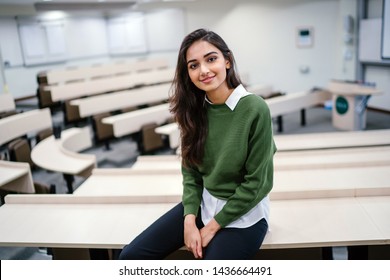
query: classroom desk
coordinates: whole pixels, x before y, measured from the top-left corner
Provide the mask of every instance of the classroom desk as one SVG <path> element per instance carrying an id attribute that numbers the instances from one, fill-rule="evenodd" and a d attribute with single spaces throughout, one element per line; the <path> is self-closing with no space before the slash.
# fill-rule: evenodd
<path id="1" fill-rule="evenodd" d="M 170 123 L 156 128 L 155 131 L 155 132 L 159 134 L 168 136 L 170 148 L 173 149 L 175 149 L 179 147 L 180 145 L 180 132 L 178 128 L 177 123 Z"/>
<path id="2" fill-rule="evenodd" d="M 14 100 L 13 95 L 9 93 L 0 93 L 0 113 L 10 111 L 17 109 L 16 108 Z"/>
<path id="3" fill-rule="evenodd" d="M 390 196 L 380 197 L 366 197 L 362 200 L 353 197 L 339 198 L 292 200 L 277 200 L 271 201 L 270 217 L 271 223 L 269 232 L 265 238 L 263 248 L 293 248 L 298 247 L 302 248 L 315 246 L 328 247 L 334 246 L 379 245 L 390 244 L 390 232 L 382 232 L 379 228 L 387 226 L 389 222 L 386 214 L 390 212 Z M 387 206 L 382 204 L 379 208 L 386 211 L 373 219 L 373 215 L 365 209 L 378 199 L 388 202 Z"/>
<path id="4" fill-rule="evenodd" d="M 272 98 L 265 100 L 268 105 L 272 117 L 276 117 L 285 114 L 298 111 L 302 109 L 313 107 L 317 105 L 322 105 L 327 100 L 331 99 L 331 94 L 327 91 L 318 90 L 313 92 L 307 91 L 294 93 L 290 93 L 285 95 Z"/>
<path id="5" fill-rule="evenodd" d="M 160 172 L 156 171 L 151 174 L 149 171 L 133 170 L 130 168 L 121 168 L 119 169 L 94 169 L 91 176 L 82 183 L 74 192 L 75 196 L 123 196 L 127 196 L 126 201 L 134 203 L 156 203 L 177 202 L 181 201 L 182 191 L 182 179 L 179 172 L 173 171 L 170 172 L 165 170 Z"/>
<path id="6" fill-rule="evenodd" d="M 333 149 L 313 150 L 293 151 L 285 152 L 281 151 L 277 151 L 274 156 L 274 168 L 276 171 L 283 170 L 310 169 L 319 169 L 339 167 L 371 166 L 390 165 L 390 146 L 375 146 L 371 147 L 347 148 Z M 132 170 L 149 170 L 152 172 L 155 170 L 175 170 L 180 172 L 181 164 L 181 160 L 180 155 L 141 155 L 143 156 L 138 156 L 136 161 L 132 166 Z"/>
<path id="7" fill-rule="evenodd" d="M 120 137 L 140 131 L 142 126 L 149 123 L 154 123 L 161 124 L 166 122 L 172 115 L 169 110 L 169 103 L 150 107 L 116 115 L 105 118 L 101 121 L 105 124 L 113 125 L 113 131 L 115 137 Z"/>
<path id="8" fill-rule="evenodd" d="M 370 197 L 362 196 L 357 198 L 358 203 L 363 207 L 366 212 L 371 218 L 383 235 L 387 236 L 388 239 L 390 239 L 390 218 L 387 222 L 383 223 L 383 217 L 390 217 L 390 210 L 388 197 L 386 196 Z"/>
<path id="9" fill-rule="evenodd" d="M 129 73 L 139 71 L 144 71 L 163 68 L 168 68 L 168 60 L 156 58 L 152 59 L 137 61 L 121 61 L 113 63 L 102 64 L 89 66 L 72 68 L 62 69 L 51 69 L 53 70 L 38 73 L 37 77 L 39 83 L 44 84 L 51 84 L 64 83 L 69 81 L 82 80 L 86 80 L 91 79 L 96 77 L 100 77 L 116 75 L 125 73 Z"/>
<path id="10" fill-rule="evenodd" d="M 286 151 L 318 149 L 340 148 L 353 147 L 373 146 L 386 145 L 390 145 L 390 129 L 382 129 L 378 130 L 353 131 L 331 132 L 299 134 L 287 135 L 275 135 L 274 140 L 279 151 Z"/>
<path id="11" fill-rule="evenodd" d="M 77 99 L 70 101 L 70 105 L 78 107 L 79 114 L 81 118 L 92 116 L 100 113 L 113 111 L 123 109 L 123 108 L 137 106 L 155 102 L 161 102 L 169 99 L 170 84 L 160 84 L 158 85 L 146 86 L 129 90 L 110 93 L 96 96 L 92 96 L 87 98 Z"/>
<path id="12" fill-rule="evenodd" d="M 120 249 L 131 241 L 144 229 L 159 217 L 175 205 L 171 203 L 157 204 L 158 203 L 136 204 L 96 203 L 68 204 L 65 199 L 58 196 L 56 203 L 50 204 L 39 203 L 39 196 L 30 196 L 30 203 L 17 203 L 9 202 L 12 197 L 20 200 L 20 196 L 6 196 L 6 204 L 0 208 L 0 220 L 2 227 L 0 234 L 0 246 L 46 247 L 55 248 L 69 248 L 79 252 L 77 249 L 99 248 Z M 335 246 L 373 245 L 390 245 L 390 232 L 382 230 L 388 228 L 388 214 L 390 210 L 390 196 L 384 197 L 370 197 L 358 198 L 354 197 L 298 200 L 281 200 L 271 201 L 270 228 L 261 249 L 270 249 L 317 248 Z M 376 207 L 378 200 L 380 205 Z"/>
<path id="13" fill-rule="evenodd" d="M 22 162 L 13 162 L 0 160 L 0 189 L 13 192 L 28 193 L 35 193 L 35 189 L 34 187 L 33 180 L 29 164 Z"/>
<path id="14" fill-rule="evenodd" d="M 289 113 L 297 111 L 314 106 L 323 104 L 327 100 L 331 98 L 330 92 L 318 90 L 313 92 L 303 92 L 293 93 L 268 99 L 265 100 L 269 106 L 271 117 L 277 117 Z M 180 141 L 176 140 L 179 136 L 179 129 L 177 124 L 168 124 L 156 129 L 156 133 L 168 135 L 171 140 L 172 137 L 172 143 L 169 144 L 172 149 L 179 147 Z M 258 88 L 258 92 L 262 92 L 262 90 Z"/>
<path id="15" fill-rule="evenodd" d="M 273 87 L 269 85 L 261 84 L 257 84 L 255 85 L 251 85 L 246 87 L 247 91 L 254 94 L 261 96 L 264 98 L 268 98 L 273 92 Z"/>
<path id="16" fill-rule="evenodd" d="M 37 144 L 31 151 L 31 158 L 36 165 L 40 167 L 51 171 L 63 173 L 70 193 L 73 191 L 72 182 L 73 184 L 73 175 L 86 177 L 90 175 L 92 169 L 96 167 L 96 156 L 91 154 L 84 154 L 76 153 L 92 146 L 92 141 L 90 136 L 89 127 L 84 128 L 72 128 L 62 131 L 61 135 L 61 139 L 56 139 L 52 136 L 48 137 Z"/>
<path id="17" fill-rule="evenodd" d="M 29 133 L 35 132 L 46 129 L 52 127 L 52 121 L 51 116 L 50 109 L 46 108 L 44 109 L 40 109 L 28 111 L 7 117 L 0 120 L 0 145 L 4 144 L 11 140 Z"/>
<path id="18" fill-rule="evenodd" d="M 390 195 L 390 163 L 382 165 L 343 167 L 341 166 L 329 166 L 325 168 L 294 169 L 293 167 L 282 170 L 275 168 L 274 177 L 274 186 L 270 195 L 271 199 L 294 199 L 328 197 L 339 197 L 365 195 Z M 134 169 L 130 168 L 116 169 L 94 169 L 91 176 L 79 186 L 75 192 L 75 195 L 82 196 L 118 196 L 133 197 L 132 202 L 177 202 L 181 201 L 182 191 L 182 176 L 180 172 L 180 164 L 178 169 L 151 169 L 143 168 Z"/>
<path id="19" fill-rule="evenodd" d="M 136 161 L 135 162 L 131 167 L 132 170 L 145 170 L 150 172 L 154 172 L 154 170 L 158 170 L 162 171 L 169 170 L 167 171 L 173 170 L 179 172 L 181 172 L 181 159 L 179 155 L 140 155 L 142 156 L 138 156 Z"/>
<path id="20" fill-rule="evenodd" d="M 84 96 L 88 96 L 115 91 L 124 90 L 138 86 L 151 85 L 161 83 L 168 83 L 172 81 L 174 76 L 174 69 L 170 68 L 163 69 L 141 72 L 136 72 L 131 74 L 108 77 L 78 82 L 75 82 L 66 84 L 45 86 L 44 91 L 51 95 L 51 100 L 54 102 L 79 98 Z"/>

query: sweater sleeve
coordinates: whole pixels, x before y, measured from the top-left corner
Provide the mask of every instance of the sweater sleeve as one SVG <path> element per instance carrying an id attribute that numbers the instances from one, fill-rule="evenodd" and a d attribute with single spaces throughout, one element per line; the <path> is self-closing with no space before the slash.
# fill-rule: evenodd
<path id="1" fill-rule="evenodd" d="M 236 189 L 233 195 L 228 198 L 227 202 L 220 212 L 216 214 L 215 218 L 222 228 L 248 212 L 264 198 L 271 190 L 273 186 L 273 156 L 276 151 L 276 147 L 273 140 L 272 121 L 268 107 L 264 101 L 259 114 L 252 121 L 248 142 L 248 150 L 247 159 L 245 163 L 245 169 L 244 180 Z"/>
<path id="2" fill-rule="evenodd" d="M 183 185 L 183 192 L 182 201 L 184 208 L 184 216 L 189 214 L 193 214 L 197 216 L 199 209 L 202 197 L 203 189 L 203 182 L 202 177 L 199 171 L 192 168 L 187 168 L 182 165 Z"/>

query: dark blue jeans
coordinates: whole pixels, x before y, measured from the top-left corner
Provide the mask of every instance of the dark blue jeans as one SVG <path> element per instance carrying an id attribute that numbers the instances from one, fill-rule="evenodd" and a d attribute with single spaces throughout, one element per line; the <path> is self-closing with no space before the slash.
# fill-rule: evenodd
<path id="1" fill-rule="evenodd" d="M 184 230 L 183 205 L 180 203 L 173 208 L 157 220 L 130 243 L 123 248 L 119 256 L 121 260 L 131 259 L 135 260 L 150 259 L 163 259 L 173 252 L 184 246 Z M 252 226 L 247 228 L 224 228 L 218 231 L 217 233 L 204 250 L 203 259 L 215 260 L 228 259 L 233 260 L 253 258 L 261 245 L 268 229 L 268 225 L 264 218 Z M 198 228 L 204 227 L 199 214 L 196 221 Z"/>

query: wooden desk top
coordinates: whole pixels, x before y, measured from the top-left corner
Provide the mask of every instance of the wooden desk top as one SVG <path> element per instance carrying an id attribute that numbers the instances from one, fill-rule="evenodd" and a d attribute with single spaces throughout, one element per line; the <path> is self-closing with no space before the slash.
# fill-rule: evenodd
<path id="1" fill-rule="evenodd" d="M 138 203 L 153 202 L 157 203 L 174 202 L 180 202 L 182 194 L 182 180 L 181 175 L 177 172 L 156 172 L 152 174 L 147 171 L 137 171 L 130 169 L 117 170 L 107 169 L 103 170 L 95 169 L 92 175 L 74 191 L 74 196 L 126 196 L 131 198 L 131 202 Z"/>
<path id="2" fill-rule="evenodd" d="M 270 195 L 271 199 L 294 199 L 328 197 L 347 197 L 359 195 L 390 195 L 390 164 L 385 165 L 357 166 L 350 167 L 340 166 L 306 169 L 291 169 L 274 170 L 274 186 Z M 182 177 L 180 171 L 180 165 L 178 161 L 175 169 L 175 161 L 167 161 L 165 169 L 161 168 L 151 169 L 144 168 L 110 169 L 95 169 L 92 175 L 75 190 L 75 195 L 84 196 L 128 196 L 133 198 L 135 202 L 144 202 L 148 201 L 159 202 L 180 202 L 182 194 Z M 147 161 L 143 164 L 148 166 Z"/>
<path id="3" fill-rule="evenodd" d="M 0 160 L 0 188 L 9 191 L 24 193 L 34 193 L 35 191 L 31 172 L 30 167 L 28 163 L 20 162 L 14 162 L 4 161 Z"/>
<path id="4" fill-rule="evenodd" d="M 268 99 L 265 100 L 269 107 L 271 116 L 275 117 L 292 112 L 295 112 L 307 108 L 322 104 L 327 100 L 331 98 L 331 94 L 326 91 L 318 91 L 312 92 L 307 91 L 303 92 L 292 93 Z"/>
<path id="5" fill-rule="evenodd" d="M 286 151 L 301 150 L 318 149 L 341 148 L 386 145 L 390 145 L 390 129 L 381 129 L 379 130 L 351 131 L 336 132 L 316 133 L 285 135 L 275 135 L 274 138 L 278 151 Z"/>
<path id="6" fill-rule="evenodd" d="M 351 83 L 339 81 L 332 81 L 328 84 L 328 88 L 332 93 L 346 95 L 377 95 L 382 93 L 382 92 L 374 87 L 365 85 L 363 84 L 355 83 Z"/>
<path id="7" fill-rule="evenodd" d="M 139 61 L 123 61 L 111 63 L 81 67 L 73 68 L 57 69 L 53 69 L 49 71 L 39 73 L 38 76 L 40 78 L 45 76 L 48 84 L 65 83 L 63 82 L 78 80 L 87 80 L 95 77 L 108 76 L 138 71 L 142 71 L 168 67 L 168 62 L 164 59 L 158 58 L 156 59 L 151 59 Z"/>
<path id="8" fill-rule="evenodd" d="M 387 196 L 370 197 L 361 196 L 363 197 L 357 197 L 358 202 L 364 209 L 381 232 L 386 238 L 390 240 L 390 212 L 389 201 Z M 386 222 L 384 217 L 388 218 Z"/>
<path id="9" fill-rule="evenodd" d="M 26 169 L 18 168 L 14 168 L 10 166 L 3 165 L 3 162 L 6 162 L 1 160 L 0 163 L 0 187 L 24 175 L 28 174 L 28 170 Z"/>
<path id="10" fill-rule="evenodd" d="M 4 144 L 11 140 L 29 133 L 36 132 L 48 128 L 52 128 L 52 121 L 51 116 L 50 109 L 46 108 L 42 109 L 33 110 L 22 113 L 17 114 L 0 119 L 0 145 Z"/>
<path id="11" fill-rule="evenodd" d="M 380 214 L 374 222 L 372 215 L 365 210 L 365 205 L 376 200 L 378 197 L 366 197 L 365 204 L 361 204 L 360 200 L 356 198 L 311 199 L 301 200 L 283 200 L 271 202 L 270 220 L 271 220 L 270 230 L 265 239 L 262 248 L 285 248 L 329 246 L 344 246 L 361 245 L 390 244 L 389 234 L 385 234 L 378 229 L 389 222 L 385 215 Z M 380 197 L 389 204 L 385 206 L 387 213 L 390 208 L 390 197 Z"/>
<path id="12" fill-rule="evenodd" d="M 165 122 L 171 115 L 169 108 L 169 104 L 163 104 L 159 105 L 150 107 L 126 113 L 116 115 L 105 118 L 102 121 L 103 123 L 112 125 L 115 137 L 122 137 L 122 136 L 137 132 L 141 130 L 142 125 L 150 123 L 154 123 L 161 124 Z"/>
<path id="13" fill-rule="evenodd" d="M 156 128 L 155 131 L 156 133 L 169 136 L 169 144 L 171 149 L 175 149 L 179 147 L 180 145 L 180 132 L 178 128 L 177 123 L 170 123 Z"/>
<path id="14" fill-rule="evenodd" d="M 53 102 L 64 100 L 67 100 L 79 98 L 83 96 L 88 96 L 115 91 L 124 90 L 138 86 L 145 85 L 149 85 L 167 82 L 171 82 L 173 78 L 174 72 L 174 68 L 168 68 L 164 69 L 160 69 L 151 71 L 140 72 L 132 73 L 134 74 L 121 75 L 90 80 L 58 85 L 45 86 L 44 90 L 50 94 Z"/>
<path id="15" fill-rule="evenodd" d="M 350 131 L 329 132 L 298 134 L 282 134 L 274 135 L 274 140 L 279 151 L 309 150 L 320 149 L 343 148 L 371 146 L 386 145 L 390 145 L 390 129 L 380 129 L 378 130 Z M 161 134 L 172 135 L 179 133 L 177 124 L 168 124 L 168 125 L 157 128 L 156 132 Z"/>
<path id="16" fill-rule="evenodd" d="M 78 107 L 79 113 L 81 117 L 86 117 L 98 114 L 100 113 L 113 111 L 129 107 L 137 106 L 150 103 L 167 100 L 169 97 L 170 84 L 166 83 L 167 84 L 145 86 L 140 88 L 130 89 L 132 90 L 121 91 L 85 98 L 72 100 L 70 104 Z"/>
<path id="17" fill-rule="evenodd" d="M 390 165 L 390 146 L 375 146 L 373 147 L 347 148 L 341 149 L 306 150 L 285 152 L 281 151 L 276 152 L 274 159 L 274 168 L 276 171 L 283 170 L 311 169 L 318 169 L 340 167 L 371 166 Z M 175 170 L 180 171 L 181 165 L 181 159 L 179 155 L 158 155 L 148 156 L 142 155 L 137 157 L 137 161 L 133 164 L 132 169 L 143 170 Z"/>
<path id="18" fill-rule="evenodd" d="M 0 112 L 5 112 L 15 110 L 16 106 L 15 105 L 14 99 L 12 94 L 8 93 L 0 93 Z"/>
<path id="19" fill-rule="evenodd" d="M 0 233 L 0 246 L 7 246 L 87 248 L 121 248 L 135 238 L 138 234 L 159 217 L 175 205 L 171 203 L 157 204 L 70 204 L 63 203 L 51 204 L 11 204 L 7 203 L 0 208 L 0 222 L 2 226 Z M 388 224 L 388 215 L 382 214 L 390 212 L 390 197 L 343 198 L 271 201 L 270 229 L 261 248 L 298 248 L 311 247 L 361 245 L 390 244 L 389 231 L 384 232 Z M 376 207 L 378 201 L 382 202 Z"/>
<path id="20" fill-rule="evenodd" d="M 83 154 L 75 153 L 89 147 L 92 145 L 92 141 L 90 137 L 88 128 L 72 128 L 61 132 L 61 139 L 55 139 L 53 135 L 39 142 L 32 150 L 31 157 L 34 163 L 42 168 L 53 171 L 67 174 L 84 176 L 90 173 L 90 169 L 96 167 L 96 159 L 95 155 L 89 154 Z"/>

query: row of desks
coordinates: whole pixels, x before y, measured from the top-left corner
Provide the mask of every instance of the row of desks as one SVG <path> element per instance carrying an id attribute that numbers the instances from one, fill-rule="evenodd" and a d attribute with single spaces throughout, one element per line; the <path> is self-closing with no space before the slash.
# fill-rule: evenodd
<path id="1" fill-rule="evenodd" d="M 102 202 L 94 198 L 87 202 L 87 200 L 76 202 L 66 198 L 57 196 L 51 203 L 41 203 L 38 197 L 20 203 L 12 201 L 12 197 L 8 197 L 7 203 L 0 208 L 0 219 L 2 226 L 0 233 L 0 246 L 48 247 L 61 248 L 97 248 L 120 249 L 127 244 L 160 216 L 173 207 L 176 203 L 121 203 L 114 200 Z M 390 223 L 388 219 L 390 212 L 390 196 L 368 196 L 362 197 L 322 198 L 309 199 L 271 200 L 270 229 L 262 246 L 263 249 L 290 248 L 304 248 L 338 246 L 371 245 L 390 245 Z"/>
<path id="2" fill-rule="evenodd" d="M 53 102 L 68 100 L 110 92 L 124 90 L 138 86 L 142 86 L 163 83 L 169 83 L 173 80 L 174 74 L 174 69 L 170 68 L 165 69 L 161 69 L 144 72 L 139 72 L 131 74 L 110 77 L 93 80 L 77 82 L 65 84 L 44 86 L 43 88 L 44 94 L 48 94 Z"/>
<path id="3" fill-rule="evenodd" d="M 362 196 L 368 193 L 379 195 L 390 195 L 390 146 L 361 149 L 355 149 L 329 150 L 320 152 L 292 153 L 277 152 L 274 161 L 274 188 L 270 198 L 279 199 L 296 199 L 318 197 Z M 110 169 L 94 169 L 91 176 L 82 184 L 78 188 L 73 194 L 79 196 L 127 196 L 135 203 L 144 202 L 181 202 L 182 188 L 182 179 L 180 169 L 180 160 L 177 155 L 170 156 L 140 156 L 132 168 Z"/>
<path id="4" fill-rule="evenodd" d="M 110 63 L 95 65 L 90 65 L 82 67 L 77 67 L 61 69 L 54 69 L 38 73 L 37 79 L 39 84 L 44 84 L 49 85 L 66 83 L 71 81 L 88 80 L 99 77 L 107 77 L 126 73 L 146 71 L 167 68 L 169 65 L 166 59 L 157 58 L 153 59 L 134 61 L 121 61 L 114 63 Z"/>
<path id="5" fill-rule="evenodd" d="M 349 149 L 330 149 L 318 151 L 278 152 L 275 157 L 275 185 L 271 195 L 271 225 L 262 248 L 267 249 L 318 248 L 333 246 L 390 245 L 390 223 L 388 219 L 390 212 L 390 180 L 388 156 L 389 147 L 368 147 Z M 86 250 L 92 248 L 120 249 L 157 218 L 181 200 L 181 180 L 178 156 L 156 156 L 154 165 L 161 168 L 153 168 L 150 164 L 154 157 L 141 157 L 133 169 L 95 169 L 92 174 L 76 191 L 73 195 L 27 195 L 7 196 L 5 205 L 0 208 L 0 219 L 3 229 L 0 233 L 0 246 L 33 246 L 61 248 L 70 248 L 79 254 L 78 249 Z M 347 166 L 353 159 L 354 152 L 357 156 L 354 166 Z"/>

